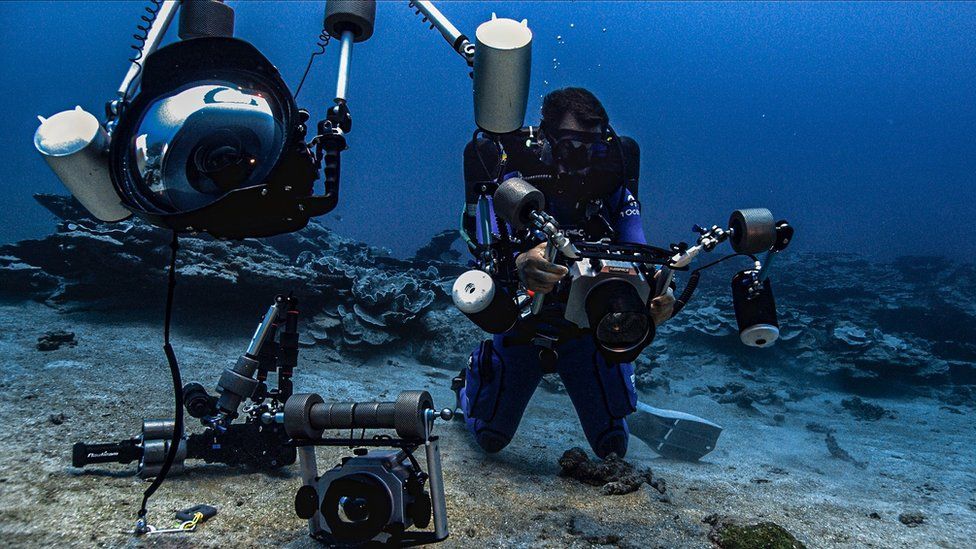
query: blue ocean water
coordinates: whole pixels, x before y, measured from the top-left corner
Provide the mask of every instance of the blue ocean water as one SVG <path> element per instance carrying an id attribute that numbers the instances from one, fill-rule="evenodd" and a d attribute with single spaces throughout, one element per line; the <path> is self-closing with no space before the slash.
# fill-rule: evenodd
<path id="1" fill-rule="evenodd" d="M 590 88 L 603 101 L 618 132 L 634 137 L 642 146 L 644 222 L 651 243 L 662 244 L 687 238 L 691 223 L 719 223 L 736 207 L 765 206 L 800 228 L 795 250 L 851 250 L 881 259 L 904 254 L 942 254 L 969 259 L 976 253 L 976 241 L 958 236 L 976 210 L 976 5 L 963 3 L 691 4 L 624 2 L 444 2 L 440 9 L 468 34 L 492 14 L 528 20 L 534 34 L 532 84 L 527 124 L 536 121 L 542 94 L 568 84 Z M 438 230 L 456 226 L 462 201 L 461 152 L 474 127 L 468 70 L 441 38 L 421 23 L 404 2 L 380 2 L 374 38 L 355 48 L 349 100 L 356 122 L 344 160 L 343 200 L 326 222 L 344 234 L 407 256 Z M 31 145 L 37 114 L 47 115 L 78 104 L 99 114 L 126 70 L 128 47 L 144 2 L 4 2 L 0 3 L 0 67 L 5 81 L 0 99 L 0 144 L 4 148 L 0 168 L 0 241 L 7 242 L 49 233 L 51 218 L 30 198 L 34 192 L 64 192 Z M 297 84 L 321 26 L 323 2 L 228 2 L 237 9 L 237 35 L 254 42 L 279 68 L 288 82 Z M 332 101 L 338 49 L 334 44 L 314 67 L 299 102 L 318 116 Z"/>

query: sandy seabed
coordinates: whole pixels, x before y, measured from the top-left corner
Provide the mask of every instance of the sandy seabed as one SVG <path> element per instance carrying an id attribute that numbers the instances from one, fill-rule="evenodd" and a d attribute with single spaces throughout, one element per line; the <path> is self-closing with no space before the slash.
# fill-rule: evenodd
<path id="1" fill-rule="evenodd" d="M 451 535 L 443 546 L 522 546 L 581 547 L 604 543 L 630 547 L 712 547 L 704 517 L 716 513 L 749 522 L 772 521 L 784 527 L 809 547 L 973 547 L 976 543 L 976 438 L 971 407 L 952 408 L 932 399 L 872 400 L 894 413 L 876 421 L 855 421 L 839 404 L 844 394 L 819 391 L 775 410 L 717 403 L 706 395 L 687 396 L 703 384 L 719 385 L 735 379 L 718 367 L 703 366 L 671 380 L 669 388 L 641 394 L 646 403 L 695 413 L 725 426 L 718 449 L 698 464 L 663 460 L 634 438 L 627 459 L 667 481 L 666 498 L 648 485 L 629 495 L 604 496 L 600 489 L 558 476 L 558 458 L 565 449 L 586 444 L 567 395 L 541 388 L 534 396 L 514 442 L 499 455 L 483 455 L 459 423 L 439 424 Z M 137 434 L 143 417 L 171 417 L 171 387 L 161 348 L 161 326 L 155 322 L 93 312 L 65 313 L 34 302 L 0 304 L 0 411 L 0 539 L 9 547 L 146 545 L 219 547 L 317 547 L 293 509 L 294 493 L 300 485 L 297 464 L 270 475 L 190 461 L 185 473 L 167 482 L 151 503 L 151 519 L 170 526 L 173 512 L 200 503 L 217 506 L 220 514 L 191 533 L 137 539 L 130 534 L 145 482 L 133 476 L 134 467 L 106 465 L 84 471 L 70 467 L 70 448 L 75 441 L 111 442 Z M 400 390 L 427 389 L 440 407 L 453 405 L 449 379 L 464 364 L 424 365 L 411 356 L 342 357 L 320 346 L 302 349 L 295 381 L 296 392 L 318 392 L 328 400 L 393 399 Z M 205 327 L 177 328 L 173 339 L 186 381 L 199 381 L 210 389 L 246 346 L 253 319 L 196 323 Z M 46 352 L 36 350 L 36 339 L 49 330 L 74 331 L 79 345 Z M 862 466 L 830 456 L 823 434 L 809 430 L 811 422 L 833 429 L 837 442 Z M 318 449 L 320 469 L 348 454 L 338 449 Z M 926 520 L 911 528 L 898 520 L 902 513 L 921 513 Z M 788 379 L 769 374 L 769 383 L 788 384 Z"/>

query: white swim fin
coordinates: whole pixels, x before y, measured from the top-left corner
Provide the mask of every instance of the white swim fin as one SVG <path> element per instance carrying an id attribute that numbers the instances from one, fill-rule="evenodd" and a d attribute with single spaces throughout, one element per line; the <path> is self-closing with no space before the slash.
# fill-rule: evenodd
<path id="1" fill-rule="evenodd" d="M 682 412 L 655 408 L 638 401 L 636 411 L 627 417 L 627 423 L 631 434 L 641 440 L 662 457 L 690 461 L 695 461 L 713 451 L 723 427 L 702 418 Z"/>

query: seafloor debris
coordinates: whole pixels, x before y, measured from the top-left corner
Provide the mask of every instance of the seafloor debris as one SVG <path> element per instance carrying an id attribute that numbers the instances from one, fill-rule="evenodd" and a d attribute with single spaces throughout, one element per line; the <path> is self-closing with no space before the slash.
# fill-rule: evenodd
<path id="1" fill-rule="evenodd" d="M 566 522 L 566 532 L 571 535 L 581 538 L 589 544 L 596 546 L 621 545 L 623 540 L 622 536 L 612 528 L 593 520 L 585 515 L 573 515 Z"/>
<path id="2" fill-rule="evenodd" d="M 834 429 L 819 423 L 815 422 L 810 422 L 805 425 L 806 429 L 812 432 L 822 434 L 830 434 L 836 431 Z"/>
<path id="3" fill-rule="evenodd" d="M 604 495 L 618 495 L 630 493 L 636 491 L 641 485 L 646 483 L 656 489 L 663 496 L 666 492 L 666 485 L 663 479 L 655 479 L 650 468 L 638 468 L 612 453 L 605 459 L 600 461 L 591 461 L 584 450 L 578 446 L 565 451 L 559 460 L 560 470 L 560 476 L 573 478 L 587 484 L 595 486 L 602 486 Z"/>
<path id="4" fill-rule="evenodd" d="M 895 417 L 894 413 L 878 405 L 867 402 L 856 396 L 849 399 L 843 399 L 841 402 L 842 407 L 849 411 L 854 417 L 860 420 L 871 421 L 876 421 L 886 417 L 892 419 Z"/>
<path id="5" fill-rule="evenodd" d="M 925 521 L 925 515 L 920 512 L 908 512 L 899 514 L 898 519 L 901 523 L 911 528 L 922 525 Z"/>
<path id="6" fill-rule="evenodd" d="M 712 514 L 704 518 L 703 522 L 712 526 L 708 538 L 721 549 L 805 549 L 805 545 L 794 537 L 791 533 L 775 523 L 766 521 L 753 524 L 745 524 L 728 517 Z"/>
<path id="7" fill-rule="evenodd" d="M 849 462 L 859 468 L 865 468 L 868 464 L 855 459 L 844 449 L 838 443 L 832 432 L 827 432 L 825 440 L 830 455 L 840 460 Z"/>
<path id="8" fill-rule="evenodd" d="M 77 341 L 73 332 L 60 330 L 48 332 L 37 338 L 36 348 L 40 351 L 51 351 L 59 349 L 63 346 L 68 346 L 73 347 L 77 345 Z"/>
<path id="9" fill-rule="evenodd" d="M 722 404 L 735 404 L 742 408 L 748 409 L 753 408 L 755 403 L 777 406 L 794 399 L 786 390 L 778 390 L 769 386 L 750 387 L 740 382 L 729 382 L 721 386 L 708 386 L 707 391 L 714 400 Z M 706 394 L 702 389 L 698 389 L 692 394 Z"/>

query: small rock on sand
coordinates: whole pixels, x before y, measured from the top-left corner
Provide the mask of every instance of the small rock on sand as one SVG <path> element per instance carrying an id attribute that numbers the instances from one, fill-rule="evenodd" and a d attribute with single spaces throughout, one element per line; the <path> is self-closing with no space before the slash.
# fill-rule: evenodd
<path id="1" fill-rule="evenodd" d="M 602 461 L 591 461 L 583 449 L 576 447 L 566 451 L 559 460 L 560 470 L 559 476 L 572 478 L 593 486 L 602 486 L 605 495 L 618 495 L 630 493 L 636 491 L 645 482 L 663 494 L 667 490 L 664 482 L 654 478 L 651 470 L 647 468 L 637 468 L 628 462 L 612 454 Z"/>
<path id="2" fill-rule="evenodd" d="M 919 512 L 907 512 L 899 515 L 898 520 L 903 524 L 911 528 L 919 526 L 923 524 L 925 520 L 925 515 Z"/>
<path id="3" fill-rule="evenodd" d="M 743 524 L 731 518 L 713 514 L 704 518 L 703 522 L 712 525 L 708 539 L 721 549 L 753 549 L 757 548 L 770 549 L 805 549 L 805 545 L 799 541 L 789 532 L 782 527 L 772 522 L 761 522 L 754 524 Z"/>

